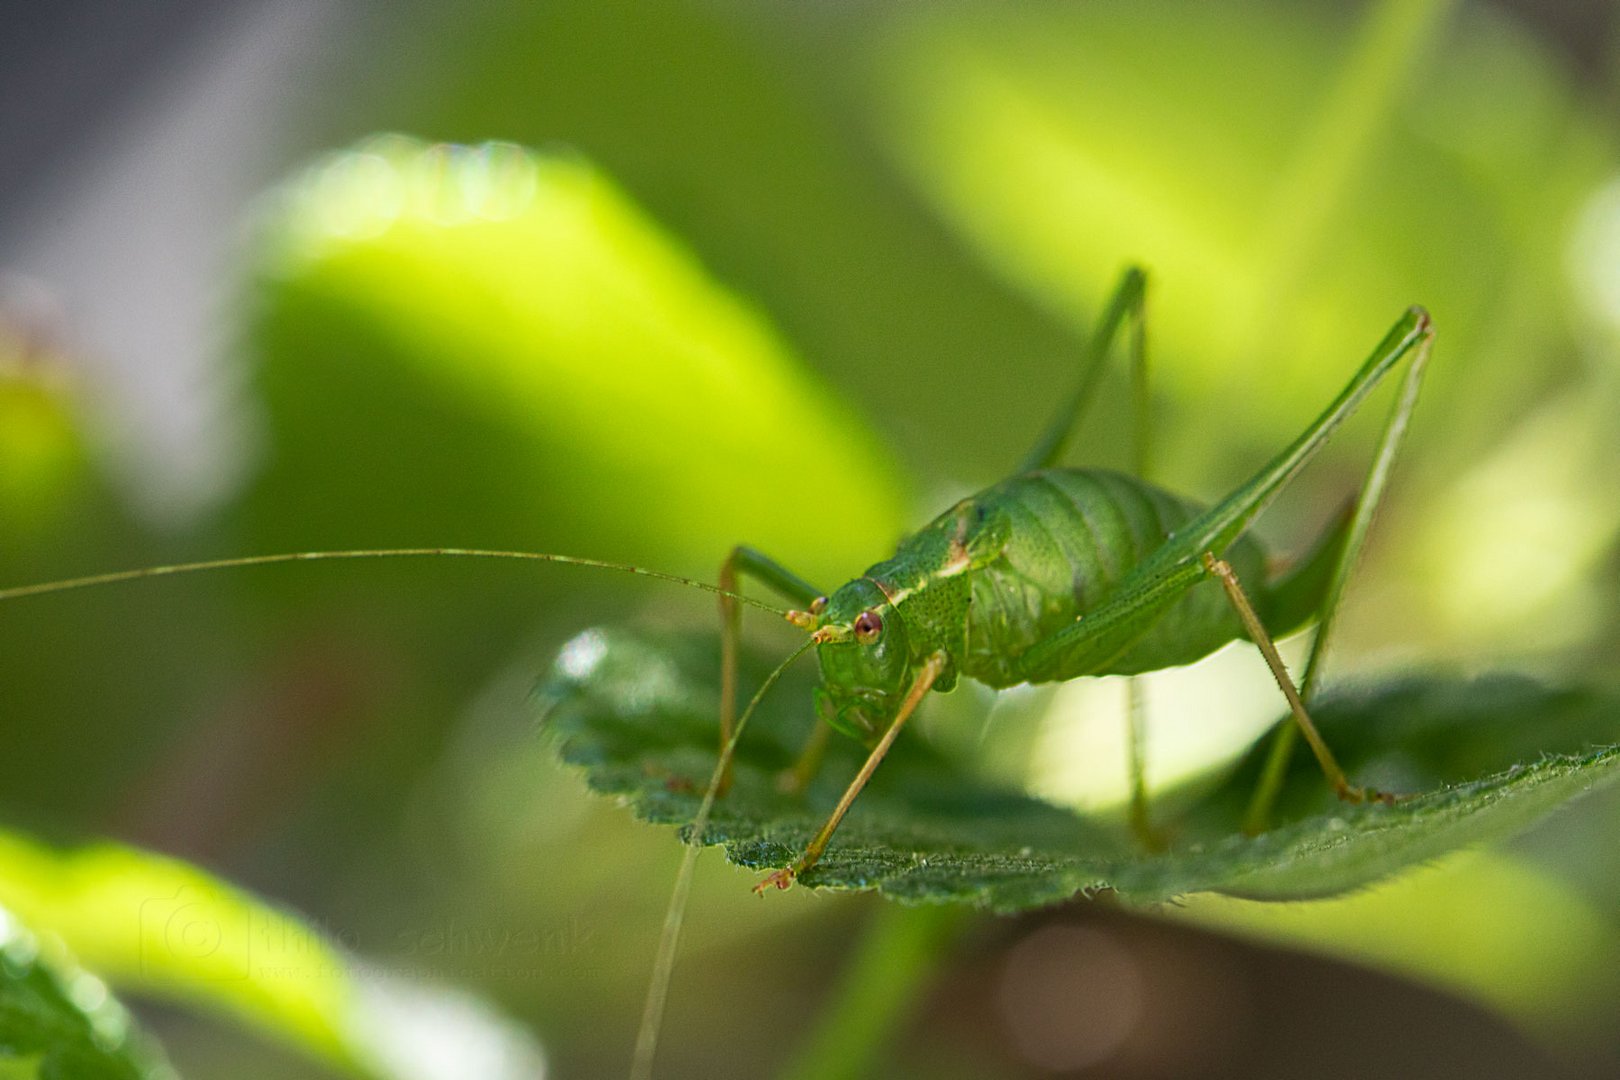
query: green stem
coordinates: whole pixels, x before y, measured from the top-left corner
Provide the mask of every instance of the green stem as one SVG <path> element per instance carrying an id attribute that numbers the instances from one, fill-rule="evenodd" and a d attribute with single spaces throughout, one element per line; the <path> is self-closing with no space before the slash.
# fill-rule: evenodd
<path id="1" fill-rule="evenodd" d="M 1261 240 L 1259 265 L 1264 268 L 1266 286 L 1257 292 L 1268 314 L 1288 305 L 1286 298 L 1320 240 L 1326 224 L 1351 190 L 1419 62 L 1457 4 L 1457 0 L 1375 0 L 1363 21 L 1349 56 L 1293 159 L 1279 181 L 1274 206 L 1266 215 L 1267 229 Z"/>
<path id="2" fill-rule="evenodd" d="M 959 907 L 940 905 L 913 908 L 884 902 L 872 918 L 858 952 L 840 979 L 834 1000 L 823 1012 L 816 1028 L 791 1059 L 781 1075 L 782 1080 L 850 1080 L 879 1074 L 874 1062 L 898 1026 L 903 1022 L 919 991 L 939 965 L 945 950 L 966 918 Z"/>
<path id="3" fill-rule="evenodd" d="M 1285 718 L 1278 727 L 1271 743 L 1260 779 L 1256 785 L 1242 823 L 1242 831 L 1249 836 L 1259 835 L 1268 828 L 1271 810 L 1279 793 L 1299 735 L 1297 724 Z"/>
<path id="4" fill-rule="evenodd" d="M 1292 288 L 1331 214 L 1354 180 L 1421 56 L 1456 5 L 1456 0 L 1379 0 L 1364 21 L 1357 42 L 1308 137 L 1281 184 L 1276 209 L 1268 216 L 1271 226 L 1263 242 L 1266 287 L 1259 291 L 1268 311 L 1289 305 L 1284 293 Z M 1265 831 L 1298 739 L 1298 727 L 1285 721 L 1276 733 L 1241 827 L 1251 835 Z M 1300 696 L 1311 701 L 1343 588 L 1370 523 L 1371 511 L 1360 513 L 1329 593 L 1324 615 L 1306 665 Z M 1369 478 L 1374 506 L 1388 470 L 1388 462 L 1380 461 Z"/>

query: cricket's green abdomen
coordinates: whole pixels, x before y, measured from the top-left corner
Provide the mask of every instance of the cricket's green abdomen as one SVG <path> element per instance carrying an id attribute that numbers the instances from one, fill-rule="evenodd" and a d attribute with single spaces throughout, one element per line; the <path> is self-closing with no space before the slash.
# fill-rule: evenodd
<path id="1" fill-rule="evenodd" d="M 953 653 L 960 671 L 995 688 L 1027 680 L 1019 664 L 1023 653 L 1097 606 L 1130 570 L 1164 543 L 1168 536 L 1204 508 L 1125 474 L 1102 470 L 1056 468 L 1029 473 L 1006 480 L 969 500 L 980 528 L 997 530 L 1004 539 L 997 556 L 965 573 L 970 594 L 964 637 Z M 1216 582 L 1199 583 L 1167 611 L 1137 644 L 1099 670 L 1045 673 L 1045 682 L 1091 674 L 1130 674 L 1193 662 L 1241 634 L 1240 623 Z M 1256 544 L 1244 538 L 1224 554 L 1242 579 L 1256 590 L 1263 588 L 1264 557 Z M 960 520 L 960 508 L 947 517 Z"/>

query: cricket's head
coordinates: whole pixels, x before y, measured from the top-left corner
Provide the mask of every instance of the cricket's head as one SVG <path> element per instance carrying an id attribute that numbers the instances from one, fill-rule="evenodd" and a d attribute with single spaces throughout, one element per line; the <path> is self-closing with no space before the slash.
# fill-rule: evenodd
<path id="1" fill-rule="evenodd" d="M 812 611 L 816 618 L 814 633 L 824 683 L 816 692 L 817 711 L 835 730 L 869 743 L 885 732 L 897 713 L 912 679 L 912 661 L 905 623 L 900 613 L 871 579 L 861 578 L 846 584 L 823 603 L 818 601 Z"/>

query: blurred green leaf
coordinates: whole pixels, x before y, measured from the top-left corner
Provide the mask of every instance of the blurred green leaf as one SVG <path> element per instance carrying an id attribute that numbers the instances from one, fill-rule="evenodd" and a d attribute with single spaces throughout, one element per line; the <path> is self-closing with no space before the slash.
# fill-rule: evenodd
<path id="1" fill-rule="evenodd" d="M 476 1072 L 489 1080 L 520 1076 L 540 1059 L 531 1039 L 474 1002 L 457 999 L 429 987 L 391 979 L 385 971 L 369 971 L 320 928 L 185 863 L 109 843 L 61 853 L 15 835 L 0 833 L 0 903 L 40 931 L 50 931 L 87 965 L 115 985 L 225 1015 L 347 1073 L 382 1080 L 446 1076 L 413 1061 L 422 1038 L 476 1037 L 502 1053 L 505 1066 Z"/>
<path id="2" fill-rule="evenodd" d="M 869 431 L 800 364 L 764 318 L 708 275 L 697 259 L 583 158 L 563 152 L 538 154 L 510 144 L 436 145 L 385 135 L 323 161 L 287 190 L 269 219 L 260 306 L 251 337 L 271 418 L 269 466 L 253 502 L 257 528 L 299 544 L 412 543 L 550 547 L 713 572 L 727 545 L 743 540 L 778 551 L 813 575 L 835 571 L 851 548 L 850 520 L 864 522 L 874 551 L 900 532 L 902 506 L 895 470 Z"/>
<path id="3" fill-rule="evenodd" d="M 117 984 L 227 1012 L 326 1061 L 354 1070 L 359 1060 L 347 1041 L 342 1019 L 352 1008 L 353 992 L 347 981 L 348 962 L 318 931 L 294 915 L 276 909 L 185 863 L 106 843 L 62 854 L 18 836 L 0 834 L 0 901 L 31 924 L 55 933 L 90 967 Z"/>
<path id="4" fill-rule="evenodd" d="M 79 968 L 57 941 L 43 940 L 0 907 L 0 1073 L 49 1080 L 161 1080 L 175 1076 L 151 1042 L 139 1032 L 123 1006 L 111 997 L 104 982 Z M 28 1064 L 28 1072 L 14 1074 L 4 1066 L 9 1059 Z"/>
<path id="5" fill-rule="evenodd" d="M 1318 897 L 1353 889 L 1461 847 L 1510 835 L 1620 772 L 1620 747 L 1543 758 L 1470 777 L 1390 806 L 1330 806 L 1253 839 L 1234 832 L 1174 844 L 1163 854 L 1146 854 L 1117 831 L 1013 791 L 980 782 L 915 739 L 900 740 L 819 863 L 803 877 L 805 885 L 876 890 L 912 902 L 963 901 L 1004 911 L 1028 908 L 1106 887 L 1135 903 L 1154 903 L 1190 892 L 1213 891 L 1271 899 Z M 690 824 L 715 755 L 716 645 L 702 636 L 650 636 L 594 629 L 568 644 L 540 695 L 565 760 L 583 767 L 593 789 L 623 798 L 647 821 Z M 775 778 L 807 731 L 810 672 L 802 666 L 767 700 L 738 752 L 736 786 L 716 807 L 704 842 L 723 843 L 732 862 L 756 868 L 788 866 L 814 834 L 864 751 L 842 739 L 804 800 L 787 798 L 776 791 Z M 1523 697 L 1519 715 L 1556 745 L 1558 714 L 1540 711 L 1541 697 Z M 1380 697 L 1374 692 L 1341 706 L 1341 724 L 1378 716 Z M 1468 730 L 1469 717 L 1459 709 L 1444 715 L 1455 733 Z M 1603 715 L 1620 719 L 1620 702 L 1603 702 Z M 751 676 L 757 682 L 765 669 L 756 659 Z M 1413 754 L 1444 740 L 1413 746 Z"/>
<path id="6" fill-rule="evenodd" d="M 1152 306 L 1157 378 L 1259 444 L 1280 438 L 1382 323 L 1412 301 L 1426 304 L 1443 330 L 1445 355 L 1468 363 L 1436 363 L 1429 398 L 1468 400 L 1469 412 L 1450 419 L 1458 445 L 1495 437 L 1499 418 L 1520 408 L 1526 391 L 1567 361 L 1566 223 L 1603 173 L 1604 124 L 1534 39 L 1499 15 L 1438 0 L 1340 5 L 1103 2 L 1085 4 L 915 5 L 898 8 L 869 51 L 873 106 L 884 145 L 915 188 L 997 271 L 1084 333 L 1123 263 L 1145 263 L 1158 283 Z M 1185 475 L 1210 476 L 1207 424 L 1166 433 L 1174 467 Z"/>
<path id="7" fill-rule="evenodd" d="M 1019 388 L 1050 377 L 1073 347 L 1056 326 L 994 279 L 933 220 L 870 148 L 863 126 L 871 108 L 847 92 L 861 67 L 854 49 L 869 43 L 884 5 L 717 6 L 697 0 L 606 7 L 591 0 L 556 0 L 541 5 L 498 0 L 445 17 L 379 19 L 353 69 L 345 72 L 371 104 L 369 124 L 457 141 L 485 138 L 492 132 L 536 147 L 562 142 L 582 149 L 669 229 L 699 252 L 718 278 L 761 303 L 815 368 L 862 406 L 925 483 L 994 475 L 1018 455 L 1005 444 L 1008 431 L 1033 439 L 1042 421 Z M 336 139 L 354 137 L 339 119 Z"/>
<path id="8" fill-rule="evenodd" d="M 40 366 L 25 367 L 9 354 L 4 324 L 0 324 L 0 521 L 8 546 L 56 523 L 71 500 L 63 494 L 77 495 L 88 479 L 86 448 L 59 388 Z"/>

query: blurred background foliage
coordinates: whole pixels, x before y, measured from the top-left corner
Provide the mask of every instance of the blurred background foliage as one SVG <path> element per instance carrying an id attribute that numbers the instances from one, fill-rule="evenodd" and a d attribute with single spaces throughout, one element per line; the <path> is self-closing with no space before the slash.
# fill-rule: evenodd
<path id="1" fill-rule="evenodd" d="M 416 544 L 563 550 L 709 577 L 732 542 L 749 541 L 830 584 L 881 554 L 947 499 L 997 479 L 1023 452 L 1068 384 L 1083 328 L 1127 261 L 1151 272 L 1156 479 L 1213 498 L 1319 409 L 1401 309 L 1425 303 L 1441 344 L 1389 506 L 1347 610 L 1339 675 L 1508 668 L 1612 686 L 1620 676 L 1620 170 L 1616 169 L 1614 14 L 1605 5 L 1408 0 L 1355 4 L 171 3 L 134 17 L 110 2 L 62 5 L 18 17 L 0 63 L 0 576 L 24 582 L 147 563 L 295 548 Z M 0 821 L 54 847 L 19 838 L 4 866 L 2 903 L 145 1001 L 212 1002 L 142 1013 L 185 1075 L 532 1076 L 542 1052 L 558 1075 L 614 1075 L 627 1057 L 677 850 L 556 768 L 524 699 L 555 647 L 583 626 L 626 619 L 693 625 L 714 618 L 706 597 L 555 567 L 476 564 L 303 567 L 174 580 L 17 602 L 0 611 Z M 1608 1075 L 1618 1059 L 1614 986 L 1592 960 L 1620 943 L 1614 797 L 1595 799 L 1487 858 L 1285 917 L 1220 901 L 1188 909 L 1192 922 L 1272 943 L 1248 945 L 1082 903 L 1022 919 L 965 923 L 950 947 L 877 937 L 856 970 L 883 970 L 882 940 L 898 940 L 900 1005 L 872 1006 L 892 1029 L 882 1075 Z M 661 1054 L 666 1074 L 838 1073 L 862 1058 L 816 1027 L 874 905 L 807 895 L 747 896 L 745 876 L 716 861 L 701 869 Z M 993 770 L 1067 803 L 1103 808 L 1119 801 L 1118 686 L 941 699 L 927 734 Z M 1198 772 L 1241 752 L 1276 704 L 1252 655 L 1236 650 L 1151 683 L 1151 774 L 1157 783 Z M 1325 518 L 1355 485 L 1376 425 L 1354 424 L 1262 524 L 1284 551 Z M 274 964 L 254 954 L 248 989 L 210 972 L 199 931 L 235 927 L 251 943 L 256 911 L 299 911 L 319 962 Z M 268 899 L 195 883 L 226 908 L 163 916 L 172 972 L 140 959 L 168 873 L 205 874 L 152 856 L 75 854 L 77 844 L 110 838 L 190 862 Z M 394 989 L 364 1038 L 287 1018 L 354 983 Z M 1129 446 L 1123 379 L 1114 379 L 1071 456 L 1075 462 L 1123 465 Z M 1436 927 L 1394 951 L 1392 928 Z"/>

